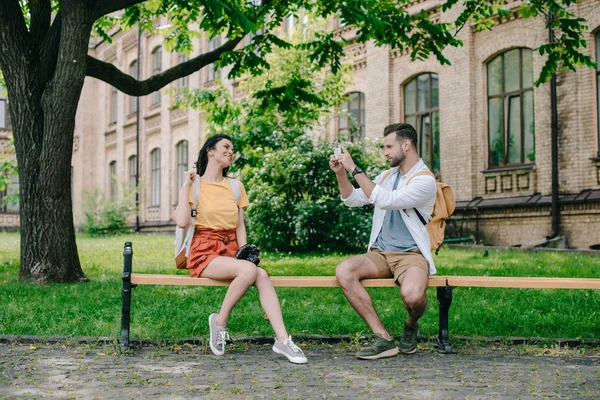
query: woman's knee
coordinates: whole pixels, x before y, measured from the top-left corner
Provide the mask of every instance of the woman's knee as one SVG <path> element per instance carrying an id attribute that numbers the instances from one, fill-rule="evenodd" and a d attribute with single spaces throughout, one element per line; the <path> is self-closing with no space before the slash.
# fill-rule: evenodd
<path id="1" fill-rule="evenodd" d="M 262 284 L 271 284 L 270 278 L 267 272 L 262 268 L 258 267 L 256 268 L 257 272 L 257 277 L 255 283 L 256 287 Z"/>
<path id="2" fill-rule="evenodd" d="M 243 263 L 238 270 L 237 278 L 244 279 L 242 280 L 247 281 L 252 284 L 257 280 L 258 274 L 258 269 L 253 263 L 246 261 L 242 261 Z"/>

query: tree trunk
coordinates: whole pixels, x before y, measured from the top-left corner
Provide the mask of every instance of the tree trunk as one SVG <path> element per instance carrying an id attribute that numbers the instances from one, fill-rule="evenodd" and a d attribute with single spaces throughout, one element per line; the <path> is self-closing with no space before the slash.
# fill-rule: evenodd
<path id="1" fill-rule="evenodd" d="M 86 279 L 78 258 L 73 220 L 71 190 L 71 161 L 76 111 L 85 76 L 87 50 L 91 29 L 91 25 L 83 7 L 72 6 L 75 2 L 64 1 L 72 5 L 62 7 L 63 17 L 59 44 L 55 52 L 54 65 L 43 62 L 42 50 L 27 51 L 27 40 L 20 55 L 5 65 L 5 76 L 11 99 L 11 112 L 17 157 L 19 167 L 21 230 L 21 260 L 19 278 L 38 282 L 74 282 Z"/>

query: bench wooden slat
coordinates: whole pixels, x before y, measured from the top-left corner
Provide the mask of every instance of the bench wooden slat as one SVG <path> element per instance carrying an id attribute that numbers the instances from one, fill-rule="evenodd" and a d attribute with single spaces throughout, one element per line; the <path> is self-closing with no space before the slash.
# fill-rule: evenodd
<path id="1" fill-rule="evenodd" d="M 454 286 L 475 287 L 533 288 L 593 289 L 600 289 L 600 279 L 586 278 L 557 278 L 535 277 L 500 277 L 478 276 L 430 276 L 429 281 L 429 286 L 434 287 Z M 179 275 L 143 274 L 131 274 L 131 283 L 141 285 L 153 285 L 228 286 L 231 281 L 222 281 L 205 278 L 195 278 Z M 339 287 L 335 276 L 274 276 L 270 278 L 275 287 Z M 368 279 L 361 281 L 364 287 L 392 287 L 396 286 L 393 279 Z"/>
<path id="2" fill-rule="evenodd" d="M 501 277 L 479 276 L 446 276 L 449 286 L 484 287 L 522 288 L 545 288 L 568 289 L 600 289 L 600 279 L 588 278 L 560 278 L 538 277 Z"/>

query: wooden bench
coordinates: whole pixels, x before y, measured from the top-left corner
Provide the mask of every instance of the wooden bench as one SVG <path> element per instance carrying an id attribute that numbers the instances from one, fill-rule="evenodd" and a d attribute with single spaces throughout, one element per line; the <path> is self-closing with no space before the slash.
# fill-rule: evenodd
<path id="1" fill-rule="evenodd" d="M 600 289 L 600 279 L 586 278 L 513 277 L 467 276 L 440 276 L 436 275 L 429 278 L 429 287 L 437 287 L 437 300 L 439 308 L 439 332 L 437 342 L 437 348 L 441 353 L 452 354 L 453 350 L 449 340 L 448 319 L 448 314 L 452 301 L 452 292 L 455 287 L 527 288 L 544 289 Z M 131 289 L 139 285 L 207 286 L 228 286 L 231 281 L 222 281 L 205 278 L 195 278 L 179 275 L 149 274 L 142 274 L 132 273 L 132 260 L 133 254 L 131 242 L 126 242 L 124 248 L 124 264 L 122 302 L 121 340 L 120 345 L 122 349 L 130 349 L 130 321 Z M 272 276 L 271 281 L 275 287 L 340 287 L 335 276 Z M 364 287 L 397 287 L 396 283 L 391 279 L 366 279 L 361 281 Z"/>

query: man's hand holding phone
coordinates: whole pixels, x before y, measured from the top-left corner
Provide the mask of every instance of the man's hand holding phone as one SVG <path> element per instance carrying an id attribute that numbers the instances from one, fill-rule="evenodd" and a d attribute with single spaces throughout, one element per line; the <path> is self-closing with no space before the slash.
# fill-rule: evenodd
<path id="1" fill-rule="evenodd" d="M 342 173 L 344 170 L 342 163 L 338 161 L 338 158 L 343 154 L 340 146 L 333 148 L 333 153 L 330 157 L 330 168 L 337 174 Z"/>

